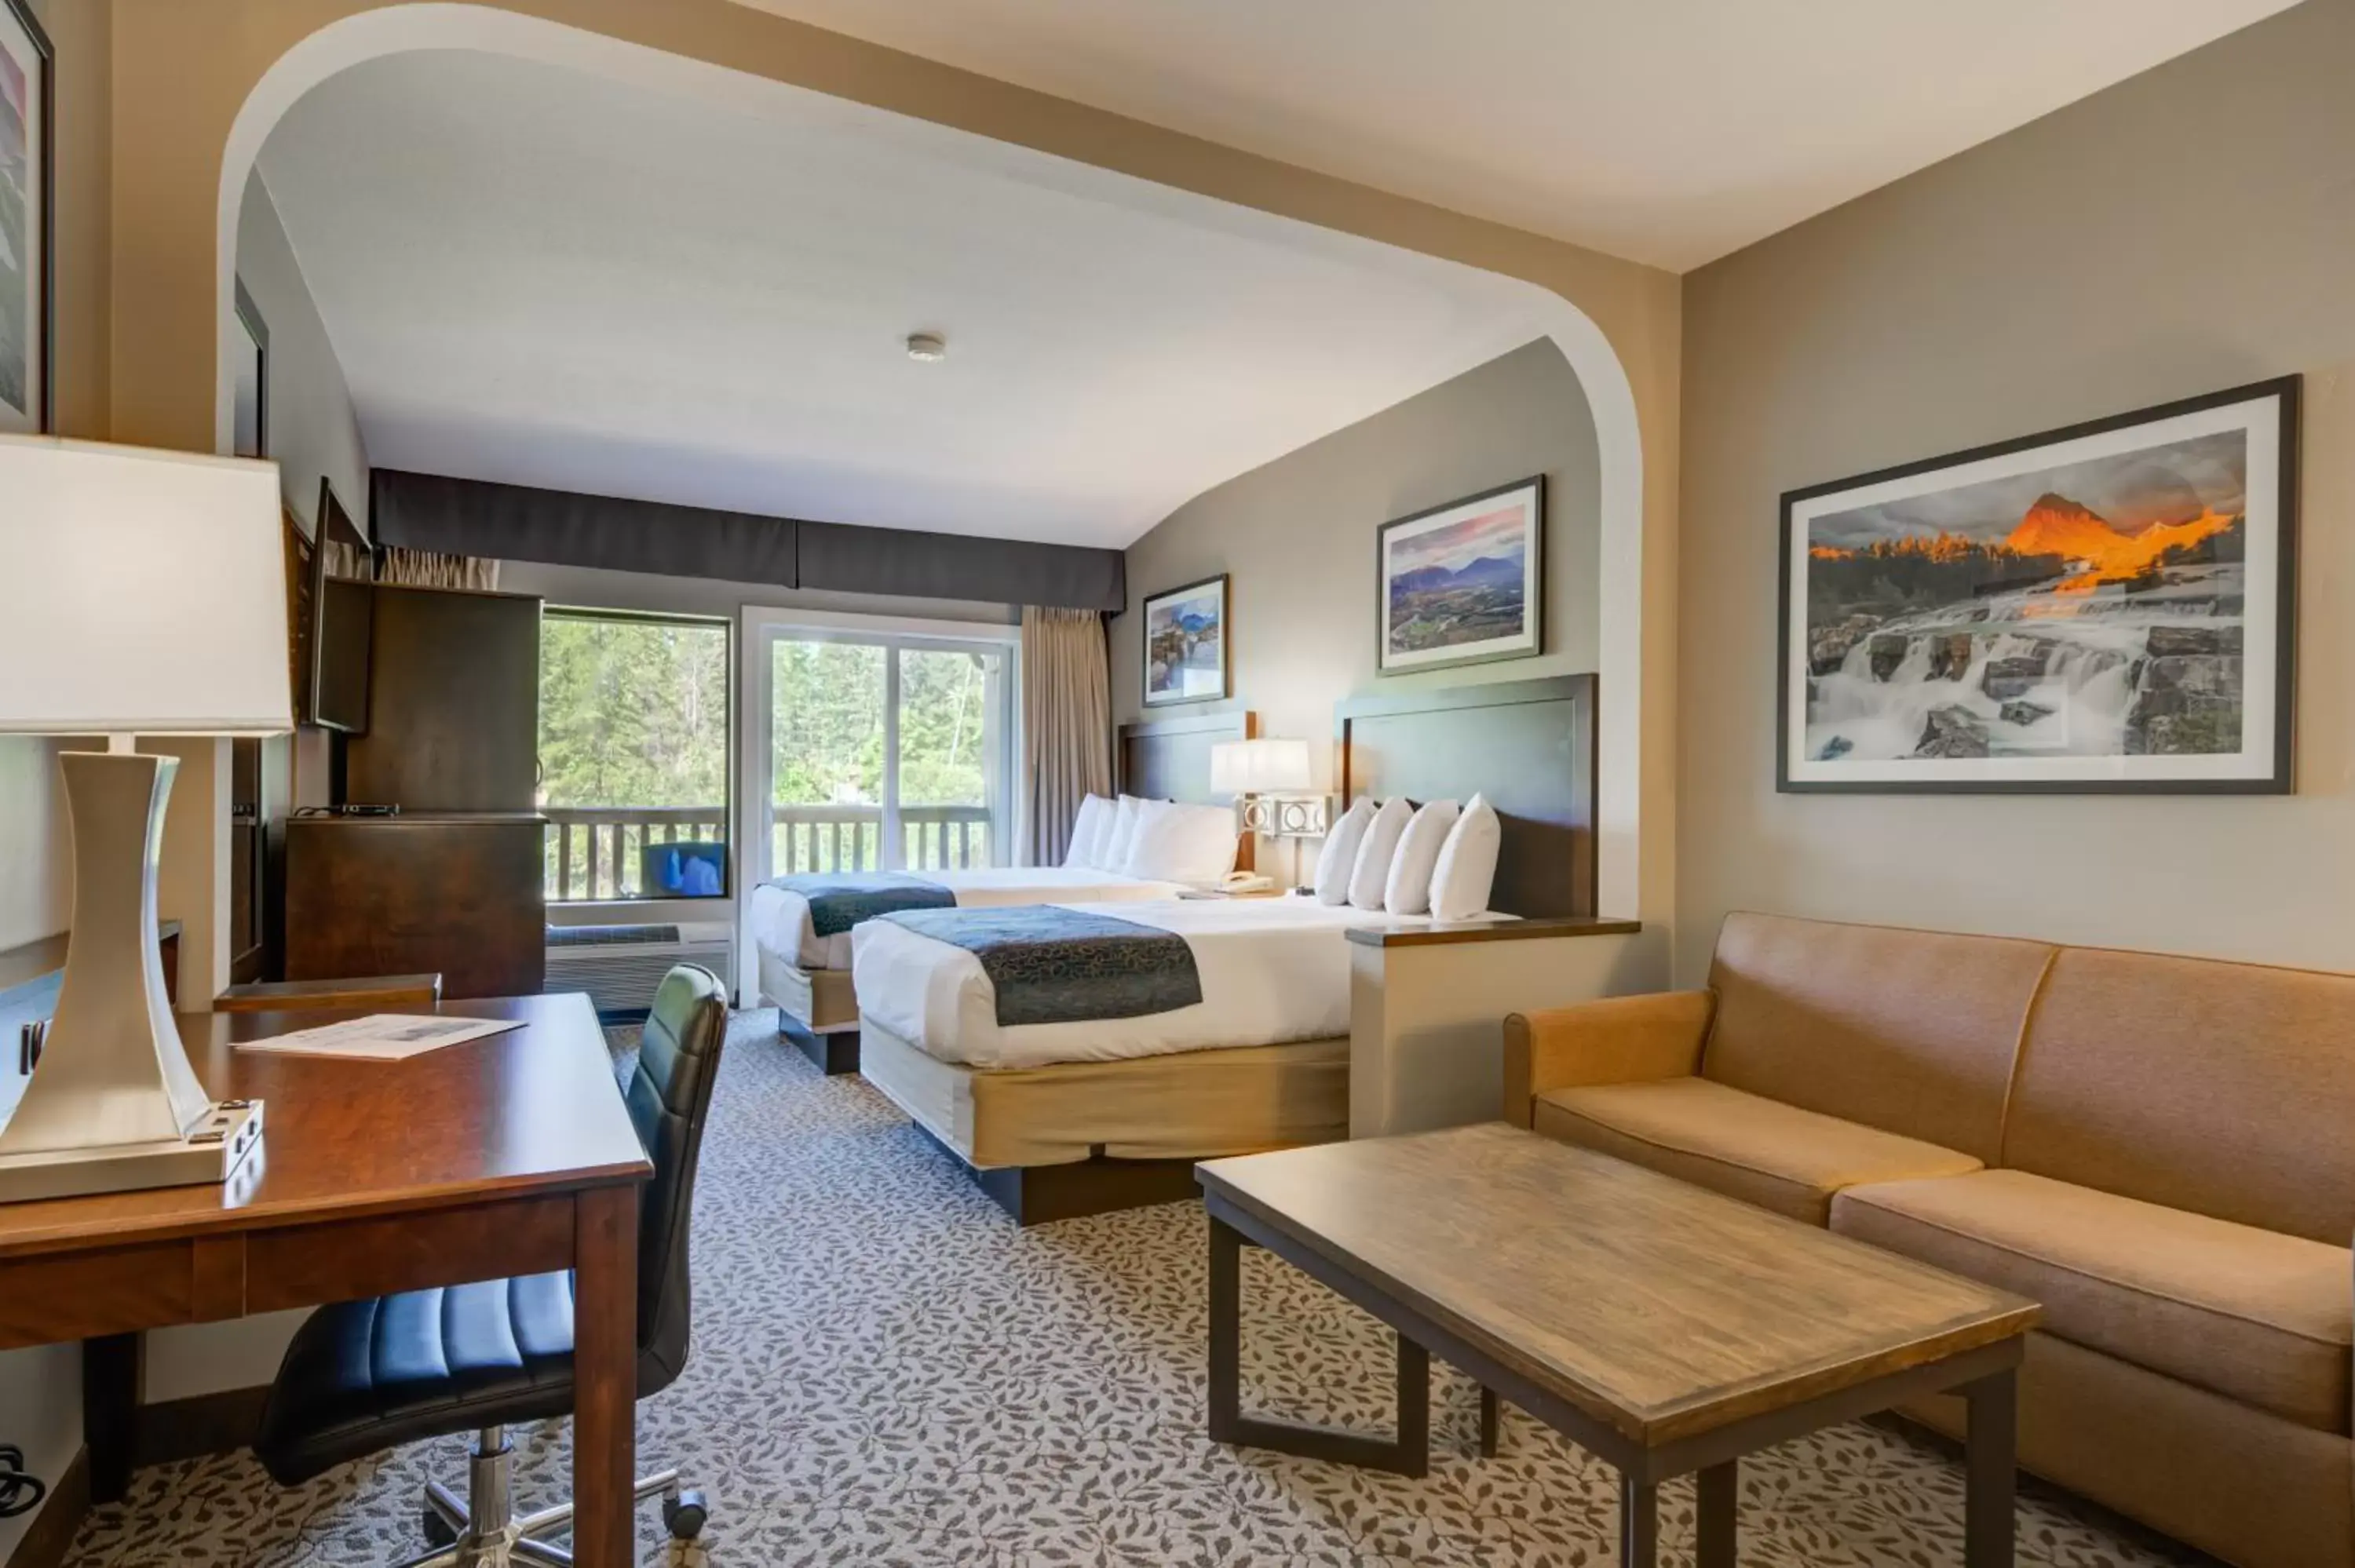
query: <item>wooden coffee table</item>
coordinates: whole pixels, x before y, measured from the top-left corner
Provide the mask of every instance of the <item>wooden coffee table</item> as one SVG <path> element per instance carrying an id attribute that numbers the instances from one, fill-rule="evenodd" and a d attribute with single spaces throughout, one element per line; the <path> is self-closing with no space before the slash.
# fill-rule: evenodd
<path id="1" fill-rule="evenodd" d="M 2034 1303 L 1631 1165 L 1499 1123 L 1209 1161 L 1197 1167 L 1209 1217 L 1209 1429 L 1214 1439 L 1422 1476 L 1428 1464 L 1428 1355 L 1437 1354 L 1483 1384 L 1483 1451 L 1493 1453 L 1498 1393 L 1614 1466 L 1622 1474 L 1622 1564 L 1647 1568 L 1657 1558 L 1657 1490 L 1665 1479 L 1697 1471 L 1699 1568 L 1730 1568 L 1735 1560 L 1738 1460 L 1743 1455 L 1934 1392 L 1959 1391 L 1968 1401 L 1965 1562 L 1972 1568 L 2013 1563 L 2015 1372 L 2041 1308 Z M 1247 1241 L 1273 1251 L 1396 1330 L 1399 1418 L 1389 1440 L 1242 1415 L 1240 1402 L 1240 1249 Z"/>

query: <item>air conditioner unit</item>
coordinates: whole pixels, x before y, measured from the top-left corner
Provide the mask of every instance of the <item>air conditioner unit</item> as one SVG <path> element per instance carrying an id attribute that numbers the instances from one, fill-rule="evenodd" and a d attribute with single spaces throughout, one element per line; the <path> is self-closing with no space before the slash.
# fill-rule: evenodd
<path id="1" fill-rule="evenodd" d="M 549 927 L 547 936 L 546 992 L 585 991 L 602 1020 L 641 1018 L 648 1012 L 657 984 L 674 965 L 689 962 L 709 969 L 732 991 L 732 925 L 724 922 L 668 925 Z"/>

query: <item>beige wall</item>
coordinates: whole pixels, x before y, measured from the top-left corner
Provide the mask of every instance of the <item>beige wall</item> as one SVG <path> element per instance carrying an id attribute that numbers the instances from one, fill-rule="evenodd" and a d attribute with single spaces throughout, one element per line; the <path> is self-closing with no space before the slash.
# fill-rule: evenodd
<path id="1" fill-rule="evenodd" d="M 63 434 L 102 439 L 108 432 L 111 0 L 32 0 L 32 8 L 56 48 L 55 334 L 54 427 Z M 59 745 L 41 738 L 0 737 L 0 949 L 56 934 L 70 923 L 71 888 L 65 806 L 54 756 Z M 64 1346 L 0 1353 L 0 1412 L 24 1413 L 0 1439 L 24 1446 L 34 1472 L 54 1479 L 80 1444 L 79 1347 Z M 35 1514 L 0 1521 L 0 1560 L 5 1560 L 38 1516 Z"/>
<path id="2" fill-rule="evenodd" d="M 1574 373 L 1551 342 L 1540 340 L 1208 492 L 1171 514 L 1126 552 L 1129 610 L 1111 624 L 1114 710 L 1123 723 L 1142 717 L 1140 605 L 1146 597 L 1221 572 L 1231 574 L 1235 701 L 1260 713 L 1263 734 L 1310 739 L 1323 788 L 1336 783 L 1329 745 L 1336 701 L 1376 689 L 1376 530 L 1382 522 L 1541 472 L 1548 480 L 1543 657 L 1380 680 L 1384 691 L 1594 671 L 1597 652 L 1598 493 L 1596 437 L 1591 411 Z M 1196 710 L 1156 708 L 1156 717 Z"/>
<path id="3" fill-rule="evenodd" d="M 1722 260 L 1687 279 L 1681 627 L 1680 976 L 1698 980 L 1718 917 L 1741 906 L 2355 969 L 2355 4 L 2316 0 Z M 1774 792 L 1777 501 L 1783 490 L 2291 371 L 2307 373 L 2297 794 L 2291 798 L 1788 796 Z"/>
<path id="4" fill-rule="evenodd" d="M 34 0 L 33 7 L 56 48 L 56 281 L 54 427 L 63 434 L 97 439 L 108 434 L 108 272 L 111 7 L 109 0 Z M 54 761 L 55 742 L 0 737 L 0 949 L 52 935 L 67 927 L 71 911 L 63 795 Z"/>

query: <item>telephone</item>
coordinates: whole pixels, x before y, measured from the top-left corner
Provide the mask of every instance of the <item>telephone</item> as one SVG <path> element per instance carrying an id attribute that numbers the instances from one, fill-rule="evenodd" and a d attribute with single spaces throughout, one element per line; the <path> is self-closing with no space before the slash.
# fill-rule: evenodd
<path id="1" fill-rule="evenodd" d="M 1231 895 L 1273 893 L 1276 885 L 1272 878 L 1248 871 L 1238 870 L 1228 874 L 1217 885 L 1218 891 Z"/>

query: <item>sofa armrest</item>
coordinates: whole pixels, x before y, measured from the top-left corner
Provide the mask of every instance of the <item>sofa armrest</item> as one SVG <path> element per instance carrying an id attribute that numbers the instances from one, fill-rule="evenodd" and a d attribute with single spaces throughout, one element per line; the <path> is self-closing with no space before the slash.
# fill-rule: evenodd
<path id="1" fill-rule="evenodd" d="M 1569 1007 L 1508 1016 L 1504 1029 L 1504 1119 L 1520 1127 L 1531 1127 L 1535 1097 L 1561 1087 L 1671 1078 L 1697 1074 L 1717 999 L 1710 990 L 1610 998 Z"/>

